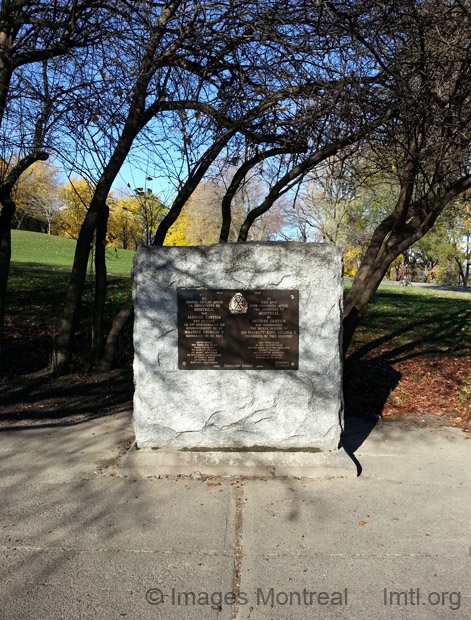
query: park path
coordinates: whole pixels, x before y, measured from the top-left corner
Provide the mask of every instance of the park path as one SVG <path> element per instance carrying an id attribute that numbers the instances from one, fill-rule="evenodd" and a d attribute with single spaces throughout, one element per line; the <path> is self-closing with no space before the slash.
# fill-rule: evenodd
<path id="1" fill-rule="evenodd" d="M 1 560 L 0 617 L 11 620 L 37 619 L 196 618 L 206 619 L 323 618 L 356 620 L 390 618 L 471 618 L 471 544 L 469 510 L 471 495 L 471 456 L 469 435 L 449 427 L 412 428 L 397 422 L 379 423 L 366 438 L 360 423 L 348 438 L 363 471 L 359 478 L 310 479 L 225 479 L 192 477 L 162 478 L 123 466 L 133 438 L 129 413 L 66 426 L 2 427 L 0 434 L 0 554 Z"/>
<path id="2" fill-rule="evenodd" d="M 412 287 L 423 288 L 429 288 L 435 290 L 450 291 L 454 292 L 471 293 L 471 287 L 456 286 L 452 285 L 436 284 L 425 282 L 414 282 L 416 281 L 410 283 Z M 380 285 L 389 285 L 400 286 L 403 284 L 399 281 L 395 280 L 383 280 Z M 354 277 L 344 277 L 344 281 L 353 282 Z"/>

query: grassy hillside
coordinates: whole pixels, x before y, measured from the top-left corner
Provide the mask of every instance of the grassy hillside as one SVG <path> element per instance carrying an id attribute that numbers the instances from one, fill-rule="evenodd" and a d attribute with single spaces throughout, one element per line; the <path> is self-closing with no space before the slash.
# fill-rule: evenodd
<path id="1" fill-rule="evenodd" d="M 41 265 L 51 268 L 69 270 L 72 266 L 76 243 L 75 240 L 45 234 L 26 231 L 12 230 L 12 262 L 26 266 Z M 129 250 L 107 248 L 106 252 L 108 273 L 119 275 L 129 275 L 131 269 L 134 252 Z"/>

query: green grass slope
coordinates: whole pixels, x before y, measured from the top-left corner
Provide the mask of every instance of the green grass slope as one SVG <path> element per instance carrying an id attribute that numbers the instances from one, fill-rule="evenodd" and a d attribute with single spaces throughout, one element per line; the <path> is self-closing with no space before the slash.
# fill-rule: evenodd
<path id="1" fill-rule="evenodd" d="M 430 288 L 408 287 L 381 285 L 366 309 L 354 338 L 352 349 L 361 350 L 363 354 L 383 355 L 390 359 L 421 353 L 464 355 L 471 355 L 471 294 L 466 292 L 438 290 Z"/>
<path id="2" fill-rule="evenodd" d="M 76 241 L 68 238 L 20 230 L 12 230 L 12 262 L 26 266 L 41 265 L 56 269 L 70 270 L 73 263 Z M 134 251 L 111 248 L 107 248 L 106 253 L 108 273 L 119 275 L 129 275 L 131 270 Z"/>

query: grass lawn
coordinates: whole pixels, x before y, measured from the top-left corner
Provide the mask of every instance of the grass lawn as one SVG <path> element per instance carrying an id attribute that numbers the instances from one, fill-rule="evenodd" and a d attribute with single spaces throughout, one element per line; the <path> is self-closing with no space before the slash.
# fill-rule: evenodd
<path id="1" fill-rule="evenodd" d="M 352 349 L 363 357 L 368 357 L 382 355 L 391 360 L 399 359 L 413 351 L 416 355 L 420 353 L 451 353 L 455 355 L 471 355 L 471 293 L 449 291 L 427 288 L 381 285 L 366 310 L 355 336 Z"/>
<path id="2" fill-rule="evenodd" d="M 15 374 L 32 371 L 48 365 L 50 361 L 68 286 L 75 248 L 75 240 L 38 233 L 14 230 L 12 234 L 12 258 L 7 296 L 7 310 L 5 320 L 7 356 L 11 360 L 10 365 Z M 105 309 L 105 325 L 110 326 L 113 318 L 130 294 L 131 287 L 130 274 L 134 252 L 107 248 L 108 294 Z M 90 340 L 93 306 L 93 274 L 87 277 L 82 307 L 81 330 L 77 338 L 80 352 L 80 342 Z M 128 351 L 130 348 L 131 334 L 127 333 L 124 337 Z"/>
<path id="3" fill-rule="evenodd" d="M 13 374 L 21 374 L 38 370 L 49 365 L 51 359 L 69 280 L 70 272 L 63 269 L 20 263 L 11 263 L 7 297 L 7 310 L 5 322 L 7 361 Z M 108 280 L 108 293 L 105 308 L 105 329 L 109 329 L 113 318 L 131 293 L 131 282 L 129 277 L 109 275 Z M 79 366 L 82 353 L 86 348 L 86 343 L 90 341 L 93 310 L 93 279 L 88 277 L 85 287 L 80 326 L 80 330 L 76 337 L 77 347 L 77 362 Z M 132 335 L 130 326 L 122 335 L 121 360 L 129 361 L 132 351 Z"/>
<path id="4" fill-rule="evenodd" d="M 12 262 L 25 265 L 41 265 L 57 269 L 65 269 L 70 270 L 73 261 L 76 244 L 75 240 L 62 237 L 26 231 L 12 230 Z M 129 276 L 131 269 L 134 252 L 129 250 L 106 248 L 107 269 L 110 274 L 123 275 Z"/>
<path id="5" fill-rule="evenodd" d="M 11 263 L 8 287 L 8 308 L 6 322 L 7 326 L 19 329 L 24 325 L 33 326 L 41 324 L 47 324 L 52 334 L 57 328 L 65 299 L 70 275 L 69 271 L 44 266 L 18 263 Z M 109 275 L 108 283 L 107 314 L 111 315 L 118 310 L 130 293 L 131 285 L 129 277 Z M 86 280 L 83 304 L 83 320 L 87 325 L 91 319 L 94 281 L 91 276 Z"/>

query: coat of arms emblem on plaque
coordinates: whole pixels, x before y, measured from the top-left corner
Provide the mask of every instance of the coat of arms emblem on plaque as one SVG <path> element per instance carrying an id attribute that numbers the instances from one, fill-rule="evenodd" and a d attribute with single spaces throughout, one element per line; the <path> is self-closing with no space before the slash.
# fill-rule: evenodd
<path id="1" fill-rule="evenodd" d="M 232 314 L 245 314 L 248 308 L 248 304 L 242 293 L 238 292 L 230 299 L 229 305 L 229 309 Z"/>

